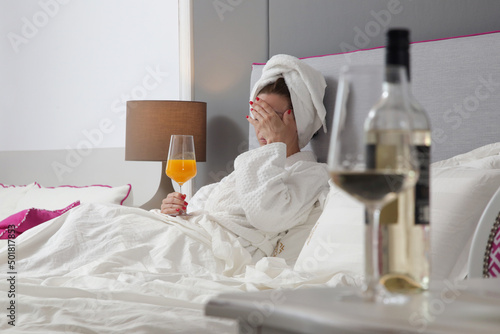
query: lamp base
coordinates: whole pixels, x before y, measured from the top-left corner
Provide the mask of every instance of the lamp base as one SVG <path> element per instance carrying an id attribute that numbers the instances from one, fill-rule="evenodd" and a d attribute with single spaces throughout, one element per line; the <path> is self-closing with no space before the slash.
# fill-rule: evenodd
<path id="1" fill-rule="evenodd" d="M 166 161 L 163 160 L 161 170 L 161 178 L 159 186 L 155 194 L 149 201 L 139 207 L 146 210 L 156 209 L 160 209 L 163 199 L 167 197 L 168 194 L 175 191 L 173 187 L 171 179 L 167 177 L 165 172 L 166 168 Z"/>

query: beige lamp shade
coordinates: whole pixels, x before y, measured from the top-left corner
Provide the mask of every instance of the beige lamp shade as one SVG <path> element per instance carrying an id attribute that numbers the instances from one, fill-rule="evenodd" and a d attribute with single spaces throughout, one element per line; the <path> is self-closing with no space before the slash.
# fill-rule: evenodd
<path id="1" fill-rule="evenodd" d="M 196 160 L 201 162 L 206 161 L 206 103 L 194 101 L 173 101 L 151 100 L 144 100 L 140 101 L 127 101 L 126 124 L 126 145 L 125 160 L 140 161 L 166 161 L 170 142 L 170 136 L 175 134 L 182 135 L 193 135 L 194 139 Z"/>

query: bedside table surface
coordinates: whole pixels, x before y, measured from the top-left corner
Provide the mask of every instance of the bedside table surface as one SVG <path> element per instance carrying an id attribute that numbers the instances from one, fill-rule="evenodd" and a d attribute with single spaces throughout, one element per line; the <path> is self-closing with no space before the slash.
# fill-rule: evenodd
<path id="1" fill-rule="evenodd" d="M 272 329 L 280 333 L 347 333 L 468 333 L 500 333 L 500 279 L 475 279 L 453 283 L 448 281 L 433 283 L 430 291 L 423 294 L 413 296 L 398 304 L 378 304 L 359 301 L 351 298 L 352 288 L 337 288 L 323 287 L 292 290 L 270 290 L 247 293 L 223 294 L 211 300 L 206 306 L 206 315 L 237 319 L 240 324 L 240 329 L 247 328 L 246 333 L 252 333 L 249 328 L 262 329 Z"/>

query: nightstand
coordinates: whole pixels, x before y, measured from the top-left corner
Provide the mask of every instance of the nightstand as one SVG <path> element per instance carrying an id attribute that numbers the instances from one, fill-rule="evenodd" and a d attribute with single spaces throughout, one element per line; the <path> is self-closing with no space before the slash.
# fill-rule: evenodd
<path id="1" fill-rule="evenodd" d="M 239 333 L 244 334 L 351 333 L 448 333 L 458 334 L 487 333 L 496 334 L 500 333 L 500 279 L 475 279 L 453 283 L 448 281 L 432 283 L 430 291 L 413 296 L 398 304 L 380 304 L 357 301 L 349 297 L 353 290 L 349 288 L 333 288 L 329 287 L 305 288 L 294 290 L 268 290 L 259 292 L 224 294 L 210 300 L 205 309 L 206 315 L 235 319 L 239 321 Z"/>

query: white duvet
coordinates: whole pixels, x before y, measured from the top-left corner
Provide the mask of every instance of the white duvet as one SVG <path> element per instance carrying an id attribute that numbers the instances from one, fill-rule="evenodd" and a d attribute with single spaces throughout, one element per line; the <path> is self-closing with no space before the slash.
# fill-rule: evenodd
<path id="1" fill-rule="evenodd" d="M 350 277 L 340 274 L 330 277 L 315 277 L 293 271 L 282 259 L 266 257 L 255 263 L 248 262 L 245 249 L 235 241 L 216 231 L 210 236 L 206 230 L 152 211 L 114 205 L 84 204 L 61 216 L 25 232 L 15 240 L 15 249 L 0 248 L 0 271 L 5 278 L 0 281 L 1 320 L 0 325 L 1 332 L 48 333 L 237 333 L 237 325 L 233 321 L 204 316 L 204 305 L 212 297 L 220 293 L 252 291 L 271 288 L 296 288 L 318 284 L 350 284 Z M 229 276 L 225 270 L 228 260 L 241 261 L 245 264 L 240 272 Z M 6 265 L 9 253 L 15 255 L 15 264 L 11 269 Z M 213 254 L 214 244 L 225 245 L 224 252 Z M 13 277 L 16 285 L 11 286 Z M 9 290 L 16 295 L 8 294 Z"/>

